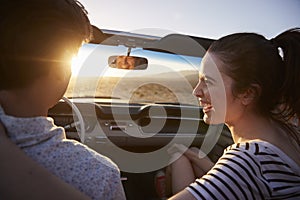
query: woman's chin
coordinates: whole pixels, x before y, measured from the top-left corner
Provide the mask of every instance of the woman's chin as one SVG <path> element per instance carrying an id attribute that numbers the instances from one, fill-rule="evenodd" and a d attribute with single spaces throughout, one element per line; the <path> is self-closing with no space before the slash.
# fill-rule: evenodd
<path id="1" fill-rule="evenodd" d="M 206 124 L 212 124 L 212 121 L 210 117 L 205 114 L 204 113 L 203 120 Z"/>
<path id="2" fill-rule="evenodd" d="M 209 125 L 215 125 L 224 123 L 224 121 L 223 120 L 215 119 L 217 118 L 212 118 L 210 115 L 204 114 L 203 119 L 204 122 Z"/>

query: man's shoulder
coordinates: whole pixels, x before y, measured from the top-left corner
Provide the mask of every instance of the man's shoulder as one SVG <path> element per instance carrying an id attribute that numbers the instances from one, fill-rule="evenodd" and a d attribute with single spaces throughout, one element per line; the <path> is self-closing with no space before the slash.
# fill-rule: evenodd
<path id="1" fill-rule="evenodd" d="M 56 155 L 61 156 L 64 161 L 62 162 L 71 162 L 75 165 L 82 167 L 88 166 L 89 170 L 96 169 L 94 170 L 101 171 L 106 171 L 106 173 L 118 173 L 119 175 L 119 170 L 116 164 L 109 158 L 99 153 L 87 146 L 79 142 L 74 140 L 65 139 L 60 142 L 56 144 L 54 149 L 53 150 Z"/>

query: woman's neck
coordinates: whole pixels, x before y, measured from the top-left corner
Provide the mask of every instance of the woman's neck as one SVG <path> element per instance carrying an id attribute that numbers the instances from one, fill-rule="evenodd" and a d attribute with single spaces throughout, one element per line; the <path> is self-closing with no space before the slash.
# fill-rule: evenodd
<path id="1" fill-rule="evenodd" d="M 234 143 L 238 143 L 245 142 L 252 140 L 260 140 L 268 142 L 276 146 L 284 152 L 288 156 L 292 159 L 300 166 L 300 150 L 299 145 L 294 143 L 289 134 L 287 134 L 285 130 L 277 123 L 272 120 L 258 115 L 252 114 L 247 114 L 237 122 L 233 123 L 228 123 L 227 125 L 231 131 Z"/>
<path id="2" fill-rule="evenodd" d="M 243 115 L 238 121 L 226 123 L 230 130 L 232 134 L 233 139 L 235 143 L 248 141 L 251 140 L 258 139 L 266 141 L 272 141 L 272 139 L 276 134 L 276 130 L 277 128 L 273 125 L 271 120 L 258 114 L 254 113 L 248 113 L 244 115 Z"/>

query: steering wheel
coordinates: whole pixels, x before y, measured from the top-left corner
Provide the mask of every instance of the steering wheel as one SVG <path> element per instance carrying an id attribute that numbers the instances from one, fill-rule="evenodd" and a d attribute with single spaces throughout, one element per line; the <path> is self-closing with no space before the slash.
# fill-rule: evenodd
<path id="1" fill-rule="evenodd" d="M 62 98 L 66 104 L 67 103 L 72 109 L 72 110 L 75 115 L 73 118 L 74 118 L 74 122 L 71 125 L 75 126 L 76 128 L 81 142 L 84 143 L 85 137 L 85 124 L 81 113 L 76 105 L 66 97 L 62 97 Z M 75 121 L 76 118 L 79 121 Z"/>

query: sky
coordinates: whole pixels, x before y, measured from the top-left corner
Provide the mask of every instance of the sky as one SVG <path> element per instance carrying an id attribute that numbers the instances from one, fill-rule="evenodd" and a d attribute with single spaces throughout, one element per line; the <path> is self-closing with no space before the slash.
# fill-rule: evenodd
<path id="1" fill-rule="evenodd" d="M 300 27 L 300 0 L 150 0 L 113 0 L 109 1 L 105 0 L 79 0 L 85 7 L 88 12 L 91 23 L 97 26 L 101 29 L 106 29 L 126 31 L 137 33 L 143 33 L 162 36 L 171 33 L 179 33 L 215 39 L 234 32 L 254 32 L 262 34 L 268 38 L 274 37 L 281 32 L 290 28 L 296 27 Z"/>

